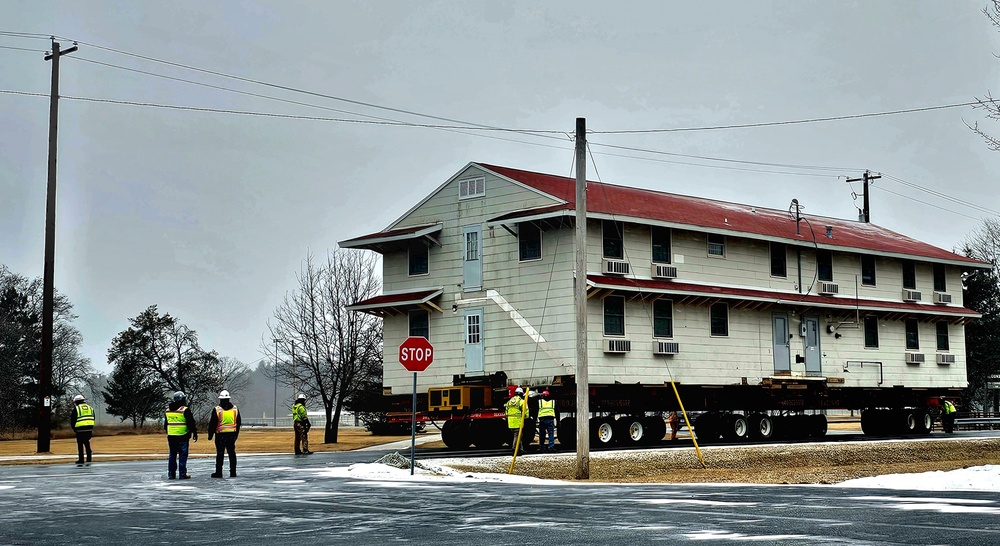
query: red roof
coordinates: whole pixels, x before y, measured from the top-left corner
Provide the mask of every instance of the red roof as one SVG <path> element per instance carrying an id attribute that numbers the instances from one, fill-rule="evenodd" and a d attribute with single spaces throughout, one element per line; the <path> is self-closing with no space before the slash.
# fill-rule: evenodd
<path id="1" fill-rule="evenodd" d="M 812 294 L 802 294 L 753 289 L 696 284 L 673 280 L 669 281 L 640 279 L 599 275 L 588 275 L 588 283 L 599 287 L 616 288 L 631 291 L 641 291 L 714 296 L 722 298 L 731 298 L 748 299 L 793 305 L 800 305 L 849 308 L 859 307 L 868 310 L 880 310 L 900 312 L 928 313 L 938 315 L 950 315 L 966 317 L 980 317 L 979 313 L 964 307 L 906 302 L 896 302 L 884 300 L 858 299 L 846 296 L 835 297 Z"/>
<path id="2" fill-rule="evenodd" d="M 796 222 L 791 219 L 787 210 L 771 209 L 708 199 L 588 181 L 587 208 L 589 213 L 603 214 L 660 221 L 724 231 L 743 233 L 804 243 L 844 247 L 944 261 L 959 262 L 974 266 L 984 266 L 988 264 L 941 249 L 870 223 L 808 215 L 800 225 L 801 235 L 797 234 Z M 481 167 L 567 202 L 570 207 L 575 203 L 575 179 L 479 163 Z M 828 225 L 831 229 L 832 237 L 826 237 Z"/>

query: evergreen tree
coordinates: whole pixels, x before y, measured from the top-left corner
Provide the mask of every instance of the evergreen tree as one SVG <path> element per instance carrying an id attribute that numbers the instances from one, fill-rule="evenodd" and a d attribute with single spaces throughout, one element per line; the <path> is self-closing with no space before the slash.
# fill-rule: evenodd
<path id="1" fill-rule="evenodd" d="M 131 359 L 118 360 L 106 389 L 102 391 L 108 414 L 118 416 L 123 423 L 126 419 L 131 420 L 135 429 L 147 419 L 158 415 L 165 407 L 166 399 L 163 385 L 150 373 L 140 367 Z"/>

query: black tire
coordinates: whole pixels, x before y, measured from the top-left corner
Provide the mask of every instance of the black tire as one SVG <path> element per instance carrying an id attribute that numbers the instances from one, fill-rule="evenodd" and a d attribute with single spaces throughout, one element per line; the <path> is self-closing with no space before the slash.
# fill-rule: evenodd
<path id="1" fill-rule="evenodd" d="M 696 418 L 694 425 L 694 433 L 698 441 L 702 443 L 710 443 L 718 441 L 720 436 L 719 419 L 717 414 L 713 413 L 704 413 Z"/>
<path id="2" fill-rule="evenodd" d="M 885 412 L 878 409 L 868 409 L 862 411 L 861 420 L 861 425 L 863 433 L 867 436 L 872 436 L 876 437 L 885 435 L 887 431 L 885 424 L 886 424 Z"/>
<path id="3" fill-rule="evenodd" d="M 910 409 L 905 409 L 900 411 L 900 417 L 897 421 L 901 428 L 901 433 L 909 435 L 913 435 L 917 433 L 919 426 L 917 411 Z"/>
<path id="4" fill-rule="evenodd" d="M 820 414 L 811 415 L 810 417 L 809 435 L 813 438 L 823 438 L 826 434 L 828 430 L 828 421 L 826 415 Z"/>
<path id="5" fill-rule="evenodd" d="M 462 420 L 449 420 L 444 423 L 441 428 L 442 440 L 449 449 L 454 449 L 459 450 L 468 449 L 472 443 L 472 438 L 470 422 Z"/>
<path id="6" fill-rule="evenodd" d="M 925 409 L 920 409 L 916 411 L 917 423 L 916 434 L 921 435 L 925 435 L 930 434 L 931 430 L 933 427 L 933 416 Z"/>
<path id="7" fill-rule="evenodd" d="M 471 435 L 472 443 L 476 448 L 483 449 L 497 449 L 501 447 L 509 440 L 510 432 L 505 419 L 480 419 L 472 422 L 471 427 Z"/>
<path id="8" fill-rule="evenodd" d="M 656 444 L 662 441 L 666 435 L 667 427 L 666 423 L 660 414 L 643 418 L 643 422 L 647 430 L 646 443 L 651 445 Z"/>
<path id="9" fill-rule="evenodd" d="M 615 434 L 618 439 L 620 444 L 636 446 L 644 444 L 648 442 L 648 431 L 642 417 L 626 416 L 619 416 L 615 422 Z"/>
<path id="10" fill-rule="evenodd" d="M 521 440 L 522 446 L 527 446 L 535 442 L 537 430 L 537 424 L 535 418 L 530 417 L 525 419 L 523 427 Z"/>
<path id="11" fill-rule="evenodd" d="M 730 414 L 722 417 L 723 426 L 722 433 L 723 438 L 730 441 L 736 441 L 746 439 L 749 430 L 747 418 L 740 414 Z"/>
<path id="12" fill-rule="evenodd" d="M 592 447 L 606 447 L 614 444 L 617 439 L 613 419 L 609 417 L 595 417 L 590 420 L 591 444 Z"/>
<path id="13" fill-rule="evenodd" d="M 763 414 L 752 414 L 746 419 L 749 427 L 749 438 L 756 440 L 769 440 L 775 435 L 775 424 L 773 420 L 769 415 Z"/>
<path id="14" fill-rule="evenodd" d="M 576 418 L 574 417 L 566 417 L 559 420 L 556 431 L 559 445 L 567 449 L 575 449 L 577 441 Z"/>

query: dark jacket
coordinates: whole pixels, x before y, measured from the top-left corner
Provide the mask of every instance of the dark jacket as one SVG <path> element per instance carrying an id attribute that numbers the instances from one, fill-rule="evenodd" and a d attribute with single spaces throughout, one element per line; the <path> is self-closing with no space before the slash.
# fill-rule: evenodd
<path id="1" fill-rule="evenodd" d="M 216 432 L 218 425 L 218 412 L 213 408 L 208 428 L 208 439 L 212 440 Z M 241 415 L 237 409 L 236 418 L 236 429 L 235 433 L 225 433 L 228 434 L 235 434 L 237 438 L 241 428 Z M 230 400 L 220 400 L 219 408 L 220 407 L 225 410 L 227 410 L 235 407 Z"/>
<path id="2" fill-rule="evenodd" d="M 190 407 L 189 406 L 184 410 L 184 415 L 188 431 L 187 435 L 181 436 L 177 436 L 177 438 L 181 438 L 186 441 L 193 437 L 196 442 L 199 435 L 197 433 L 196 422 L 194 418 Z M 175 411 L 186 404 L 171 401 L 168 407 L 170 411 Z M 165 418 L 164 421 L 164 431 L 167 432 L 167 423 Z"/>

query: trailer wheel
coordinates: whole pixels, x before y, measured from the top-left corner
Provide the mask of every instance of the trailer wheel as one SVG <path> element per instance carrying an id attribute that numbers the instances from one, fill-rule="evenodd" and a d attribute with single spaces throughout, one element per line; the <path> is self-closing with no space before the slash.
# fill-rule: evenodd
<path id="1" fill-rule="evenodd" d="M 809 428 L 810 436 L 816 438 L 821 438 L 825 436 L 828 430 L 828 421 L 826 415 L 820 414 L 817 414 L 810 416 L 810 426 Z"/>
<path id="2" fill-rule="evenodd" d="M 614 425 L 616 429 L 614 432 L 615 436 L 620 439 L 622 443 L 634 445 L 640 445 L 648 442 L 648 431 L 642 419 L 638 417 L 628 416 L 619 416 L 616 420 Z"/>
<path id="3" fill-rule="evenodd" d="M 537 423 L 535 418 L 529 417 L 524 420 L 521 443 L 524 447 L 534 443 L 537 431 Z"/>
<path id="4" fill-rule="evenodd" d="M 916 433 L 925 435 L 930 433 L 933 426 L 933 416 L 925 409 L 921 409 L 916 411 L 917 419 L 917 424 Z"/>
<path id="5" fill-rule="evenodd" d="M 468 449 L 472 443 L 472 438 L 470 422 L 462 420 L 450 420 L 444 422 L 441 428 L 442 441 L 449 449 Z"/>
<path id="6" fill-rule="evenodd" d="M 595 417 L 590 420 L 591 436 L 591 445 L 594 447 L 599 447 L 611 445 L 616 440 L 614 428 L 614 423 L 610 417 Z"/>
<path id="7" fill-rule="evenodd" d="M 774 422 L 769 415 L 761 414 L 754 414 L 747 418 L 750 438 L 760 440 L 767 440 L 771 439 L 775 432 Z"/>
<path id="8" fill-rule="evenodd" d="M 861 425 L 863 433 L 867 436 L 881 436 L 887 433 L 885 412 L 877 409 L 868 409 L 862 411 L 861 418 Z"/>
<path id="9" fill-rule="evenodd" d="M 557 438 L 561 446 L 565 447 L 568 449 L 575 448 L 577 439 L 576 428 L 576 418 L 573 417 L 560 418 L 557 428 Z"/>
<path id="10" fill-rule="evenodd" d="M 472 422 L 471 427 L 471 436 L 472 442 L 478 449 L 496 449 L 501 447 L 509 440 L 510 432 L 504 419 L 480 419 Z"/>
<path id="11" fill-rule="evenodd" d="M 918 424 L 917 411 L 906 409 L 901 411 L 903 419 L 901 421 L 903 432 L 911 435 L 916 433 L 918 429 Z"/>
<path id="12" fill-rule="evenodd" d="M 718 440 L 720 435 L 719 418 L 717 414 L 709 412 L 701 415 L 696 418 L 694 423 L 695 427 L 694 433 L 699 442 L 706 443 L 710 443 Z"/>
<path id="13" fill-rule="evenodd" d="M 646 441 L 649 444 L 654 444 L 662 441 L 666 434 L 667 426 L 662 416 L 658 415 L 643 417 L 643 423 L 645 424 L 647 432 Z"/>
<path id="14" fill-rule="evenodd" d="M 722 435 L 724 439 L 732 441 L 746 439 L 749 429 L 746 417 L 739 414 L 731 414 L 723 417 L 723 422 Z"/>

